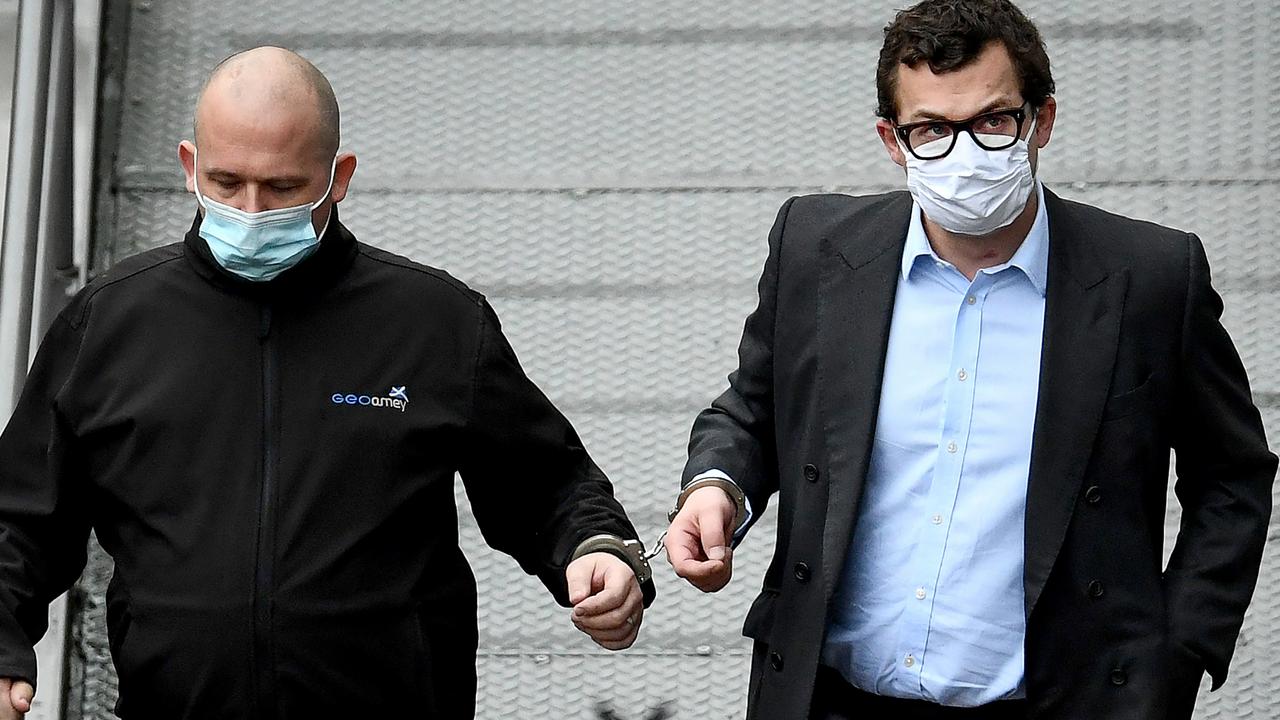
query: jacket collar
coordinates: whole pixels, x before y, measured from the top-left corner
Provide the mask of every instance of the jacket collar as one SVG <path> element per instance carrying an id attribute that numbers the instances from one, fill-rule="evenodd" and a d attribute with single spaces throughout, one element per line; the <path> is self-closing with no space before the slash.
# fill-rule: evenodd
<path id="1" fill-rule="evenodd" d="M 320 292 L 334 285 L 349 269 L 357 253 L 356 237 L 340 221 L 336 203 L 332 209 L 333 215 L 316 251 L 297 265 L 285 271 L 272 280 L 260 282 L 248 280 L 226 270 L 218 264 L 199 232 L 202 216 L 198 209 L 184 240 L 185 256 L 197 273 L 206 281 L 229 292 L 258 298 L 287 297 L 302 297 Z"/>

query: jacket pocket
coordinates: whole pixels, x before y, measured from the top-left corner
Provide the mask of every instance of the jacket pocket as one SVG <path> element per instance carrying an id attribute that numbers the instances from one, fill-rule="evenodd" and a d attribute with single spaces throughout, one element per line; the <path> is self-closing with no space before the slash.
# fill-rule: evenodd
<path id="1" fill-rule="evenodd" d="M 745 618 L 743 628 L 743 634 L 747 637 L 757 640 L 768 641 L 775 622 L 775 610 L 779 594 L 779 589 L 765 587 L 753 602 Z"/>
<path id="2" fill-rule="evenodd" d="M 1152 372 L 1143 382 L 1131 389 L 1108 398 L 1104 410 L 1102 421 L 1105 422 L 1130 416 L 1143 409 L 1148 407 L 1155 391 L 1156 383 Z"/>

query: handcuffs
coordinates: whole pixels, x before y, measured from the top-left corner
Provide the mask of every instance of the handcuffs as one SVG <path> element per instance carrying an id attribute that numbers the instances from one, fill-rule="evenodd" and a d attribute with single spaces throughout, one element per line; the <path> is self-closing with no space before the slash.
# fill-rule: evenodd
<path id="1" fill-rule="evenodd" d="M 636 579 L 642 586 L 652 580 L 652 570 L 648 560 L 658 553 L 646 554 L 644 544 L 639 539 L 625 540 L 611 534 L 598 534 L 588 538 L 578 545 L 571 558 L 570 562 L 590 553 L 601 552 L 612 554 L 627 563 L 636 575 Z"/>
<path id="2" fill-rule="evenodd" d="M 745 494 L 737 484 L 727 479 L 719 477 L 705 477 L 693 481 L 684 487 L 678 496 L 675 506 L 668 514 L 668 522 L 671 523 L 682 509 L 688 497 L 694 492 L 705 487 L 713 486 L 721 488 L 725 493 L 729 495 L 735 506 L 735 518 L 734 525 L 731 535 L 735 535 L 746 523 L 748 519 L 747 500 Z"/>
<path id="3" fill-rule="evenodd" d="M 633 571 L 644 595 L 646 607 L 652 601 L 654 593 L 652 583 L 652 569 L 649 562 L 664 550 L 663 541 L 667 533 L 664 529 L 652 551 L 647 552 L 643 543 L 637 539 L 626 540 L 615 535 L 604 533 L 589 537 L 578 545 L 569 562 L 591 553 L 600 552 L 611 554 L 625 562 Z M 678 496 L 674 508 L 668 512 L 668 524 L 672 522 L 683 507 L 688 497 L 698 489 L 711 486 L 719 487 L 730 496 L 735 506 L 735 520 L 732 534 L 736 534 L 747 522 L 748 516 L 746 496 L 736 484 L 726 479 L 717 477 L 706 477 L 694 481 L 685 486 Z"/>

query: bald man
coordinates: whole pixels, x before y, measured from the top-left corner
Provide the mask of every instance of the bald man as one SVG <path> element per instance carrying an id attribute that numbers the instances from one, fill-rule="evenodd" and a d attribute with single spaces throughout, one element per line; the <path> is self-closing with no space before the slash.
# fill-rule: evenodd
<path id="1" fill-rule="evenodd" d="M 36 666 L 32 646 L 44 632 L 48 603 L 72 584 L 83 569 L 90 528 L 116 563 L 106 602 L 110 647 L 119 677 L 118 715 L 127 720 L 201 718 L 472 718 L 475 698 L 476 586 L 459 544 L 452 478 L 460 473 L 485 540 L 540 578 L 578 627 L 605 648 L 621 649 L 633 644 L 653 589 L 634 529 L 572 427 L 523 372 L 486 299 L 446 273 L 360 243 L 337 217 L 357 161 L 340 147 L 339 107 L 324 76 L 306 60 L 280 48 L 258 48 L 219 64 L 199 97 L 193 142 L 183 141 L 178 150 L 198 210 L 184 240 L 122 261 L 79 293 L 48 330 L 15 413 L 0 442 L 0 719 L 20 717 L 31 707 Z"/>

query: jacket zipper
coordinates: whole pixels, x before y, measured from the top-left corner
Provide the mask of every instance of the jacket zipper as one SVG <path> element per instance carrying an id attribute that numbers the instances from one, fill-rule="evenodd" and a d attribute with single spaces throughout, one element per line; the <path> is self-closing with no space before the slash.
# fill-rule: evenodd
<path id="1" fill-rule="evenodd" d="M 253 651 L 258 717 L 267 720 L 275 717 L 275 664 L 272 639 L 272 601 L 274 549 L 274 499 L 278 458 L 277 440 L 275 430 L 277 409 L 276 405 L 277 363 L 275 342 L 273 342 L 272 309 L 269 304 L 262 304 L 260 316 L 260 333 L 263 402 L 262 469 L 258 515 L 254 578 L 252 593 L 253 623 Z"/>

